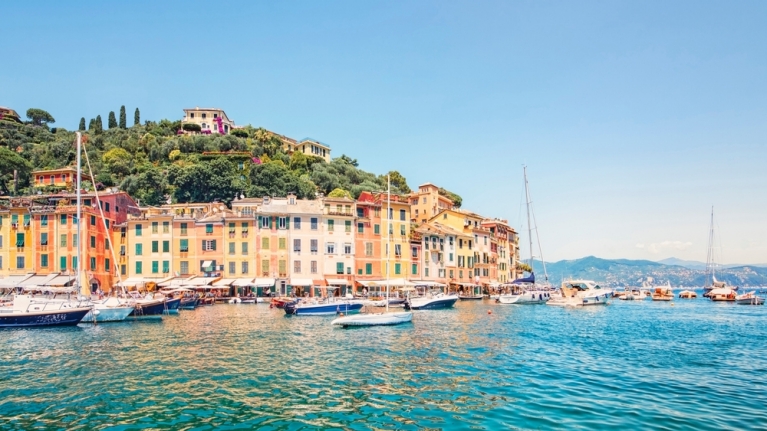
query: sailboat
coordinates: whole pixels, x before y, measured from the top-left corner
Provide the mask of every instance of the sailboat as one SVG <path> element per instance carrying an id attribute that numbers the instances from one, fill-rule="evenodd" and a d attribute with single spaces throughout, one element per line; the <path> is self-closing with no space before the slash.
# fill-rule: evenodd
<path id="1" fill-rule="evenodd" d="M 731 288 L 727 286 L 725 282 L 717 280 L 715 274 L 714 241 L 714 214 L 712 206 L 708 250 L 706 268 L 706 277 L 703 296 L 707 297 L 713 301 L 722 302 L 731 302 L 735 301 L 737 288 Z"/>
<path id="2" fill-rule="evenodd" d="M 535 274 L 533 270 L 533 251 L 532 226 L 531 219 L 534 223 L 534 212 L 531 218 L 531 206 L 532 202 L 530 197 L 528 180 L 526 174 L 526 166 L 523 166 L 523 171 L 526 197 L 527 215 L 528 234 L 530 255 L 529 264 L 531 272 L 530 276 L 516 279 L 511 282 L 513 291 L 509 294 L 503 294 L 498 297 L 497 302 L 504 304 L 540 304 L 545 303 L 551 298 L 550 289 L 541 288 L 536 285 Z M 546 282 L 548 283 L 548 275 L 541 251 L 541 262 L 543 266 L 544 274 Z M 540 240 L 538 236 L 537 224 L 535 229 L 539 250 L 540 252 Z"/>
<path id="3" fill-rule="evenodd" d="M 336 325 L 344 327 L 357 326 L 378 326 L 403 324 L 412 321 L 413 314 L 412 311 L 403 311 L 389 312 L 389 294 L 390 290 L 389 281 L 390 270 L 389 259 L 390 239 L 389 232 L 391 221 L 390 211 L 391 201 L 391 196 L 390 179 L 387 174 L 387 207 L 386 216 L 388 221 L 386 230 L 387 234 L 386 241 L 387 245 L 386 254 L 386 311 L 382 313 L 369 313 L 349 315 L 337 318 L 331 322 L 331 325 Z"/>

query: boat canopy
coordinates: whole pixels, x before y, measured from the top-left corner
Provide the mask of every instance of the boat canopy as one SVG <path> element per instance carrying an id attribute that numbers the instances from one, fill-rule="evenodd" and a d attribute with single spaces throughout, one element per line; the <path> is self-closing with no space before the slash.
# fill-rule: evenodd
<path id="1" fill-rule="evenodd" d="M 208 286 L 218 279 L 211 277 L 195 277 L 189 279 L 184 282 L 184 285 L 189 286 Z M 226 286 L 216 286 L 219 287 L 228 287 Z"/>
<path id="2" fill-rule="evenodd" d="M 530 276 L 528 277 L 520 278 L 516 279 L 511 282 L 512 284 L 525 283 L 535 283 L 535 277 L 534 272 L 531 272 Z"/>
<path id="3" fill-rule="evenodd" d="M 134 287 L 145 282 L 143 277 L 130 277 L 116 284 L 115 285 L 115 286 L 122 287 Z"/>
<path id="4" fill-rule="evenodd" d="M 325 279 L 328 285 L 335 286 L 345 286 L 352 285 L 350 284 L 352 283 L 345 279 L 327 278 Z"/>

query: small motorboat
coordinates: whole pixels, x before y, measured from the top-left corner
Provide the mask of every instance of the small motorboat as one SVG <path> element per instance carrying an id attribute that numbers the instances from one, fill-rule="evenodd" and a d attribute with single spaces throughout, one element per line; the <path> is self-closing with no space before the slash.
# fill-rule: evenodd
<path id="1" fill-rule="evenodd" d="M 563 282 L 558 295 L 551 295 L 551 299 L 547 303 L 547 305 L 560 306 L 579 306 L 602 305 L 607 304 L 613 293 L 611 290 L 601 288 L 596 282 L 589 280 L 571 280 Z"/>
<path id="2" fill-rule="evenodd" d="M 287 315 L 310 315 L 314 316 L 321 315 L 327 315 L 359 313 L 363 306 L 363 303 L 358 301 L 334 301 L 332 300 L 326 301 L 310 299 L 287 303 L 282 307 Z"/>
<path id="3" fill-rule="evenodd" d="M 750 292 L 739 295 L 737 295 L 735 300 L 736 304 L 741 305 L 764 305 L 765 301 L 765 298 L 757 296 L 755 291 Z"/>
<path id="4" fill-rule="evenodd" d="M 270 308 L 276 308 L 283 309 L 285 305 L 289 303 L 296 302 L 297 300 L 296 298 L 286 297 L 276 297 L 271 300 Z"/>
<path id="5" fill-rule="evenodd" d="M 410 322 L 412 321 L 413 313 L 408 311 L 399 311 L 397 312 L 375 313 L 356 314 L 339 317 L 331 322 L 332 325 L 336 325 L 344 327 L 369 326 L 385 326 L 396 325 Z"/>
<path id="6" fill-rule="evenodd" d="M 91 306 L 84 307 L 82 306 L 78 307 L 64 302 L 60 302 L 48 304 L 48 301 L 35 299 L 29 295 L 14 295 L 11 307 L 0 307 L 0 328 L 34 327 L 43 326 L 74 326 L 81 322 L 86 315 L 92 310 Z"/>
<path id="7" fill-rule="evenodd" d="M 661 288 L 657 288 L 652 292 L 651 297 L 653 301 L 672 301 L 674 297 L 672 290 L 669 288 L 663 287 L 659 287 Z"/>
<path id="8" fill-rule="evenodd" d="M 452 308 L 459 299 L 458 295 L 452 294 L 445 294 L 441 292 L 432 292 L 427 294 L 424 296 L 410 298 L 405 306 L 406 311 L 409 308 L 415 310 L 427 310 Z"/>
<path id="9" fill-rule="evenodd" d="M 697 293 L 691 290 L 682 290 L 677 296 L 681 299 L 692 299 L 697 298 Z"/>
<path id="10" fill-rule="evenodd" d="M 484 295 L 459 295 L 458 297 L 461 301 L 476 300 L 480 300 L 484 299 Z"/>

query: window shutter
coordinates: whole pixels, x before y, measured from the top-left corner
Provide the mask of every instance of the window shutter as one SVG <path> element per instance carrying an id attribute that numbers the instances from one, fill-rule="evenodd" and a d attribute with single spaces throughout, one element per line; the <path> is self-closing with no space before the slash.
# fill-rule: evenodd
<path id="1" fill-rule="evenodd" d="M 216 249 L 216 240 L 212 240 L 212 250 L 215 251 Z"/>
<path id="2" fill-rule="evenodd" d="M 205 248 L 206 242 L 206 240 L 202 240 L 201 245 L 201 249 L 199 250 L 204 251 L 206 251 L 206 246 Z"/>
<path id="3" fill-rule="evenodd" d="M 270 217 L 270 228 L 273 229 L 275 228 L 276 222 L 276 216 L 272 217 Z"/>
<path id="4" fill-rule="evenodd" d="M 290 217 L 288 216 L 284 217 L 286 218 L 286 229 L 290 229 Z"/>

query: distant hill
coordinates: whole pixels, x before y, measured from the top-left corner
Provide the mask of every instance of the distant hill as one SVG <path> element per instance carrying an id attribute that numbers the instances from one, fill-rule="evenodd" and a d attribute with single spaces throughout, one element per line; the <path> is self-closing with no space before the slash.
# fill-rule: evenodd
<path id="1" fill-rule="evenodd" d="M 692 268 L 680 265 L 642 260 L 614 259 L 604 259 L 592 256 L 579 259 L 546 263 L 546 268 L 549 275 L 549 279 L 554 285 L 567 278 L 582 278 L 591 279 L 613 287 L 630 286 L 638 286 L 650 276 L 655 284 L 664 284 L 668 281 L 674 286 L 683 286 L 688 287 L 703 286 L 705 281 L 705 264 L 700 268 Z M 725 268 L 717 271 L 717 279 L 721 280 L 736 286 L 767 286 L 767 268 L 753 265 L 744 265 L 735 267 Z M 543 270 L 540 262 L 535 262 L 534 267 L 537 279 L 543 279 Z"/>
<path id="2" fill-rule="evenodd" d="M 692 269 L 699 269 L 703 270 L 706 266 L 705 262 L 684 260 L 672 257 L 658 261 L 660 263 L 667 265 L 674 265 L 681 266 Z M 746 266 L 767 267 L 767 263 L 763 264 L 727 264 L 719 265 L 719 267 L 726 268 L 733 268 Z"/>

